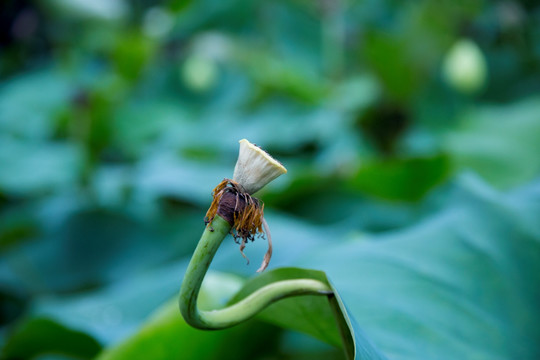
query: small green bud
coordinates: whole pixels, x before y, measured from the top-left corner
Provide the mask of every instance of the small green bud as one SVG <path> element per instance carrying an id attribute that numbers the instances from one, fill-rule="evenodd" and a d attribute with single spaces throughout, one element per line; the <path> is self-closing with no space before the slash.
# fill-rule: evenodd
<path id="1" fill-rule="evenodd" d="M 456 90 L 465 94 L 474 94 L 483 88 L 487 80 L 487 67 L 485 58 L 481 50 L 473 41 L 466 39 L 461 39 L 453 45 L 446 55 L 443 65 L 443 76 L 447 83 Z"/>
<path id="2" fill-rule="evenodd" d="M 185 61 L 181 69 L 181 77 L 185 84 L 191 89 L 197 92 L 204 92 L 210 90 L 215 86 L 218 79 L 218 67 L 214 60 L 205 56 L 195 55 L 190 55 Z"/>

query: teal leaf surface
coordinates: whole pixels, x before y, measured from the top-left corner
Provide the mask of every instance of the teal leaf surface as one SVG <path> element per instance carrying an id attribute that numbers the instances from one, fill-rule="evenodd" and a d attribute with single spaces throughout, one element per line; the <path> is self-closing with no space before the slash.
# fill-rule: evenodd
<path id="1" fill-rule="evenodd" d="M 301 265 L 318 267 L 324 270 L 346 305 L 355 332 L 361 329 L 389 359 L 534 359 L 540 357 L 540 331 L 538 306 L 540 298 L 540 224 L 535 216 L 540 210 L 540 184 L 506 195 L 497 193 L 478 180 L 467 178 L 463 190 L 455 195 L 456 204 L 407 230 L 319 248 L 308 254 Z M 357 350 L 356 359 L 373 359 L 371 354 L 362 354 Z"/>

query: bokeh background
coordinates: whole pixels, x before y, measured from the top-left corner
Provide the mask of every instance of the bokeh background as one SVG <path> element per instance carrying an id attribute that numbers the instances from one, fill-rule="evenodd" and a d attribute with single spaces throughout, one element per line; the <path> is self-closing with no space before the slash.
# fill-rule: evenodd
<path id="1" fill-rule="evenodd" d="M 421 1 L 336 0 L 238 1 L 4 0 L 0 6 L 0 341 L 5 359 L 89 359 L 133 339 L 155 311 L 177 293 L 185 267 L 204 225 L 203 218 L 211 199 L 210 190 L 225 177 L 231 177 L 238 150 L 238 140 L 245 138 L 265 148 L 288 168 L 288 173 L 260 192 L 276 242 L 271 268 L 286 266 L 316 244 L 346 242 L 363 234 L 398 232 L 445 208 L 465 175 L 503 193 L 534 181 L 540 174 L 540 5 L 534 1 L 425 0 Z M 166 359 L 175 346 L 184 349 L 185 358 L 288 359 L 342 358 L 340 351 L 311 337 L 258 321 L 232 332 L 212 333 L 188 332 L 165 343 L 163 334 L 155 337 Z M 265 250 L 265 241 L 247 245 L 248 267 L 231 239 L 226 241 L 213 269 L 228 273 L 232 284 L 253 275 Z"/>

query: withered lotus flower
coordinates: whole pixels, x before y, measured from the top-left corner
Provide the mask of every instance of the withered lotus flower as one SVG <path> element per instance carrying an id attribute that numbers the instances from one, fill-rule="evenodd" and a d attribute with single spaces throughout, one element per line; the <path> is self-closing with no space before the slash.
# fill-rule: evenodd
<path id="1" fill-rule="evenodd" d="M 268 266 L 272 253 L 272 244 L 270 231 L 264 217 L 264 204 L 252 195 L 274 179 L 287 172 L 284 166 L 259 147 L 245 139 L 239 140 L 240 146 L 239 155 L 234 172 L 233 179 L 225 179 L 212 191 L 213 201 L 204 219 L 210 225 L 217 213 L 232 225 L 231 233 L 240 246 L 240 253 L 247 259 L 243 252 L 248 240 L 254 241 L 256 235 L 265 233 L 268 241 L 268 249 L 260 268 L 256 272 L 261 272 Z"/>

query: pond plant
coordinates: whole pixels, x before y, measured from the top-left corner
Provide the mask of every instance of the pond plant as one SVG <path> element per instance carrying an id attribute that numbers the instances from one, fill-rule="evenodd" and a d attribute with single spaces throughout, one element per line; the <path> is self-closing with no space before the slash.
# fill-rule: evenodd
<path id="1" fill-rule="evenodd" d="M 326 296 L 335 316 L 347 357 L 353 359 L 354 353 L 347 323 L 340 310 L 340 303 L 329 283 L 319 279 L 307 278 L 274 281 L 258 289 L 237 302 L 223 309 L 207 311 L 198 309 L 197 302 L 202 283 L 214 256 L 223 240 L 230 234 L 240 245 L 240 253 L 245 257 L 243 250 L 248 242 L 264 235 L 268 243 L 268 248 L 258 272 L 264 271 L 270 262 L 272 251 L 272 241 L 269 227 L 264 217 L 264 204 L 252 195 L 288 170 L 284 166 L 259 147 L 243 138 L 240 142 L 239 155 L 232 179 L 224 179 L 212 192 L 213 200 L 205 218 L 206 226 L 192 257 L 182 283 L 179 298 L 180 311 L 186 322 L 196 328 L 208 330 L 223 329 L 237 325 L 253 317 L 270 305 L 284 298 L 307 295 Z"/>

